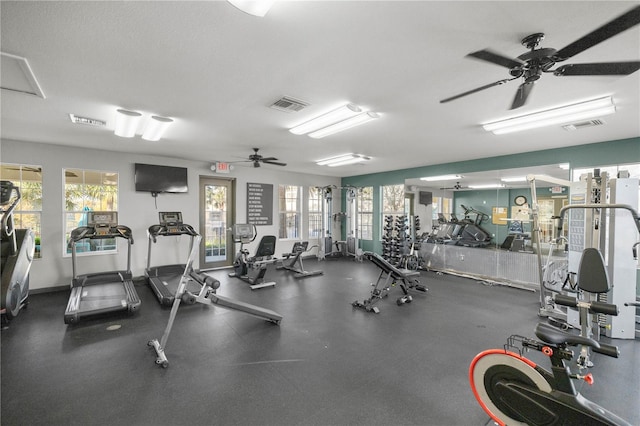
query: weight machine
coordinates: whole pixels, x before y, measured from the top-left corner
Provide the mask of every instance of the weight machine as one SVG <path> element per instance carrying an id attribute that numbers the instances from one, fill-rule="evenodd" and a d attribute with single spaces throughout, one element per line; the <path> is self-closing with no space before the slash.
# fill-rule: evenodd
<path id="1" fill-rule="evenodd" d="M 568 235 L 567 276 L 561 289 L 550 289 L 545 281 L 546 274 L 540 267 L 541 293 L 541 316 L 555 317 L 558 310 L 555 305 L 566 298 L 565 294 L 550 295 L 553 291 L 565 293 L 579 292 L 579 303 L 566 311 L 566 321 L 569 327 L 579 328 L 583 337 L 598 339 L 602 328 L 607 337 L 629 339 L 635 338 L 635 307 L 628 304 L 636 299 L 636 271 L 637 267 L 632 248 L 637 243 L 638 233 L 629 231 L 636 229 L 640 232 L 640 222 L 634 206 L 638 206 L 638 179 L 629 178 L 627 173 L 621 172 L 619 177 L 610 179 L 607 173 L 596 171 L 583 175 L 578 182 L 571 182 L 570 204 L 560 209 L 557 232 L 562 233 L 563 217 L 568 210 L 572 210 L 568 220 Z M 609 291 L 592 292 L 581 285 L 579 273 L 577 284 L 572 281 L 580 266 L 580 260 L 585 252 L 594 249 L 601 253 L 606 266 L 606 271 L 613 284 Z M 605 303 L 618 306 L 620 310 L 617 315 L 594 314 L 583 306 L 595 303 Z M 537 214 L 537 205 L 534 194 L 533 216 L 537 242 L 539 263 L 541 254 L 540 246 L 541 234 Z M 587 366 L 591 365 L 588 346 L 583 346 L 578 360 L 581 365 Z M 632 215 L 627 214 L 623 210 L 628 210 Z"/>
<path id="2" fill-rule="evenodd" d="M 318 251 L 318 256 L 319 260 L 323 260 L 328 257 L 354 257 L 358 262 L 362 260 L 363 252 L 359 246 L 358 201 L 358 197 L 360 188 L 350 186 L 344 187 L 338 187 L 334 185 L 321 187 L 322 205 L 322 226 L 320 247 Z M 347 207 L 346 211 L 337 214 L 333 214 L 333 200 L 334 190 L 344 189 L 346 198 Z M 346 240 L 333 240 L 333 221 L 337 218 L 344 218 L 346 221 Z"/>

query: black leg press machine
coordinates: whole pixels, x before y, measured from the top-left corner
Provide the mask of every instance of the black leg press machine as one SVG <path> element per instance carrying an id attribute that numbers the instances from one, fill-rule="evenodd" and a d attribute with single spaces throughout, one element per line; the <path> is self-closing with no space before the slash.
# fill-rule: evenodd
<path id="1" fill-rule="evenodd" d="M 363 256 L 380 268 L 380 273 L 376 282 L 373 286 L 371 293 L 371 297 L 361 302 L 356 300 L 352 304 L 352 306 L 364 309 L 369 312 L 379 313 L 379 309 L 373 305 L 383 298 L 387 297 L 391 289 L 398 283 L 404 295 L 395 300 L 398 305 L 409 303 L 413 300 L 412 296 L 409 294 L 409 290 L 414 290 L 426 293 L 428 290 L 425 286 L 421 285 L 416 277 L 420 275 L 420 271 L 399 268 L 393 265 L 376 253 L 370 252 L 364 252 Z"/>

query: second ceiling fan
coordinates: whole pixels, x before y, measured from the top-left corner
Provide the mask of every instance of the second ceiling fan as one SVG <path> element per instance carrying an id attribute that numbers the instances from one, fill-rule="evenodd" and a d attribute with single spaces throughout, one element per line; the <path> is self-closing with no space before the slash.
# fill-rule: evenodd
<path id="1" fill-rule="evenodd" d="M 628 75 L 640 69 L 640 61 L 612 62 L 573 64 L 567 64 L 551 70 L 558 63 L 566 60 L 581 52 L 622 32 L 640 23 L 640 6 L 636 6 L 624 14 L 559 50 L 551 48 L 538 48 L 540 42 L 544 37 L 543 33 L 532 34 L 521 40 L 522 44 L 531 50 L 515 58 L 510 58 L 487 49 L 471 53 L 467 56 L 508 68 L 511 77 L 494 82 L 460 94 L 441 100 L 441 104 L 520 78 L 524 79 L 518 88 L 510 109 L 515 109 L 523 106 L 526 102 L 535 82 L 545 73 L 552 73 L 556 76 Z"/>

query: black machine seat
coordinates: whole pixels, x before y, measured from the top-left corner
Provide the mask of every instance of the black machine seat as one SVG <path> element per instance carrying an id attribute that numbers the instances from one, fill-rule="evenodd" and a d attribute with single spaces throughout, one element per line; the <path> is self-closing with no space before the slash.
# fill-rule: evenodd
<path id="1" fill-rule="evenodd" d="M 395 301 L 399 305 L 410 303 L 413 299 L 408 290 L 416 290 L 424 293 L 427 292 L 427 288 L 421 284 L 417 278 L 420 274 L 420 271 L 401 268 L 394 266 L 381 256 L 376 253 L 367 251 L 363 253 L 363 256 L 372 262 L 380 269 L 380 273 L 369 298 L 363 301 L 356 301 L 352 303 L 352 307 L 362 308 L 369 312 L 379 313 L 379 309 L 373 305 L 386 296 L 389 292 L 398 282 L 403 294 L 403 295 Z"/>
<path id="2" fill-rule="evenodd" d="M 535 330 L 536 336 L 546 343 L 553 344 L 565 344 L 573 346 L 578 345 L 585 345 L 599 349 L 600 345 L 596 340 L 589 338 L 569 333 L 552 326 L 546 323 L 538 323 Z"/>
<path id="3" fill-rule="evenodd" d="M 290 252 L 291 253 L 283 253 L 282 257 L 288 258 L 292 256 L 298 255 L 307 251 L 309 242 L 308 241 L 304 241 L 302 242 L 299 241 L 295 242 Z"/>
<path id="4" fill-rule="evenodd" d="M 577 276 L 578 284 L 578 288 L 591 293 L 607 293 L 611 288 L 609 278 L 602 254 L 597 248 L 586 248 L 583 252 L 581 258 Z"/>
<path id="5" fill-rule="evenodd" d="M 267 235 L 262 237 L 259 244 L 254 257 L 257 258 L 272 257 L 275 253 L 276 241 L 276 237 L 272 235 Z"/>
<path id="6" fill-rule="evenodd" d="M 416 270 L 402 269 L 396 267 L 390 263 L 385 259 L 376 253 L 372 252 L 365 252 L 364 256 L 375 264 L 384 272 L 391 275 L 392 278 L 396 279 L 401 279 L 403 280 L 407 278 L 420 275 L 419 271 Z"/>

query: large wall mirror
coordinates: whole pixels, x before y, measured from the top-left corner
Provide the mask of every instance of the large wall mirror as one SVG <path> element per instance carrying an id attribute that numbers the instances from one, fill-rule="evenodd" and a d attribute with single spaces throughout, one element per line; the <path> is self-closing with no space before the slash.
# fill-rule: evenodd
<path id="1" fill-rule="evenodd" d="M 415 195 L 414 214 L 420 217 L 421 229 L 422 233 L 436 234 L 450 223 L 458 221 L 472 222 L 477 227 L 472 231 L 486 233 L 488 238 L 483 238 L 483 246 L 501 247 L 507 245 L 509 236 L 517 233 L 525 236 L 523 250 L 530 250 L 532 233 L 530 215 L 531 204 L 533 200 L 530 182 L 526 179 L 529 174 L 537 176 L 535 184 L 543 241 L 549 241 L 554 230 L 552 217 L 568 202 L 568 188 L 557 181 L 570 181 L 568 164 L 553 164 L 541 166 L 467 173 L 462 173 L 439 176 L 427 176 L 417 179 L 406 179 L 405 184 L 406 191 Z M 451 236 L 442 231 L 439 236 L 446 238 Z"/>

